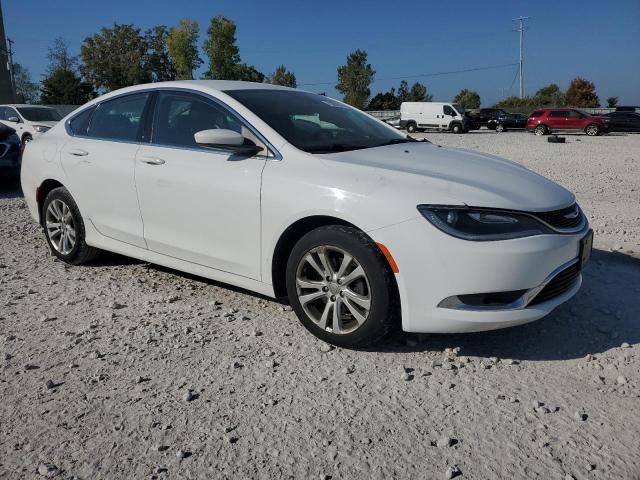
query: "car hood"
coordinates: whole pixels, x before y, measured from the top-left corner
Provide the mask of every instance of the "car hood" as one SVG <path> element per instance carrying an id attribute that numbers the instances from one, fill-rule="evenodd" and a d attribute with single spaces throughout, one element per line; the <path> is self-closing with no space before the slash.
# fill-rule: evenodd
<path id="1" fill-rule="evenodd" d="M 58 122 L 56 121 L 32 121 L 31 123 L 34 125 L 39 125 L 46 126 L 51 128 L 55 126 Z"/>
<path id="2" fill-rule="evenodd" d="M 444 147 L 425 142 L 416 142 L 330 154 L 320 156 L 325 163 L 338 168 L 351 170 L 355 166 L 359 167 L 350 175 L 359 176 L 360 183 L 367 172 L 360 167 L 368 167 L 368 174 L 374 181 L 373 188 L 379 190 L 390 189 L 392 194 L 414 197 L 410 201 L 422 203 L 461 205 L 531 211 L 548 211 L 567 207 L 575 201 L 574 195 L 556 183 L 513 162 L 491 155 L 466 150 Z"/>

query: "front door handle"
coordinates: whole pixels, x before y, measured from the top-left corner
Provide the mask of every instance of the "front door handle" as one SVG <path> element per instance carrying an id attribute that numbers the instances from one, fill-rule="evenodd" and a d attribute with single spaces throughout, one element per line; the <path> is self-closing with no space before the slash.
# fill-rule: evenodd
<path id="1" fill-rule="evenodd" d="M 143 163 L 151 165 L 163 165 L 165 162 L 165 160 L 157 157 L 145 156 L 147 157 L 141 157 L 140 160 Z"/>
<path id="2" fill-rule="evenodd" d="M 79 149 L 73 149 L 68 151 L 68 153 L 71 155 L 80 157 L 89 155 L 87 154 L 89 153 L 85 150 Z"/>

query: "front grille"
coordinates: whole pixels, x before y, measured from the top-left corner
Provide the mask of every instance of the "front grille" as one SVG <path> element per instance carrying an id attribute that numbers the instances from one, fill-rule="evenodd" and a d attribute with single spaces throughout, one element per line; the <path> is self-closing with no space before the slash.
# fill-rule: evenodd
<path id="1" fill-rule="evenodd" d="M 530 305 L 533 305 L 545 302 L 563 294 L 571 288 L 575 283 L 581 271 L 581 266 L 579 262 L 576 262 L 559 273 L 546 285 L 530 303 Z"/>
<path id="2" fill-rule="evenodd" d="M 533 213 L 533 215 L 554 228 L 559 229 L 569 229 L 577 227 L 580 225 L 583 219 L 583 213 L 577 204 L 576 204 L 564 209 L 548 212 L 543 212 Z"/>

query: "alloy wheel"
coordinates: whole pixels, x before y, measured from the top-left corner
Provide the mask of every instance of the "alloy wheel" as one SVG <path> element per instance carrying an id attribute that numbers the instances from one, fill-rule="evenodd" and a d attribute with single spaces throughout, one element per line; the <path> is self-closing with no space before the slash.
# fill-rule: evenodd
<path id="1" fill-rule="evenodd" d="M 369 281 L 363 268 L 357 260 L 346 251 L 336 247 L 326 245 L 313 248 L 304 255 L 298 265 L 296 273 L 296 290 L 299 301 L 304 311 L 312 321 L 324 330 L 336 334 L 346 334 L 355 331 L 365 323 L 369 315 L 371 304 L 371 291 Z"/>
<path id="2" fill-rule="evenodd" d="M 598 134 L 598 127 L 594 125 L 589 125 L 586 130 L 587 135 L 592 136 L 594 136 Z"/>
<path id="3" fill-rule="evenodd" d="M 54 249 L 62 255 L 68 255 L 73 249 L 76 243 L 77 234 L 74 219 L 70 207 L 63 201 L 59 199 L 53 199 L 47 208 L 45 219 L 45 225 L 49 239 Z"/>

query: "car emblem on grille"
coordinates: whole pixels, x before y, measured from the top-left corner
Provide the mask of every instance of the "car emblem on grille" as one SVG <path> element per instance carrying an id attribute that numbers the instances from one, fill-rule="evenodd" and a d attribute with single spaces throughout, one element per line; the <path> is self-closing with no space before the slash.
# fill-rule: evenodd
<path id="1" fill-rule="evenodd" d="M 574 219 L 578 217 L 579 213 L 579 211 L 577 207 L 575 207 L 573 211 L 564 215 L 564 218 L 569 219 Z"/>

